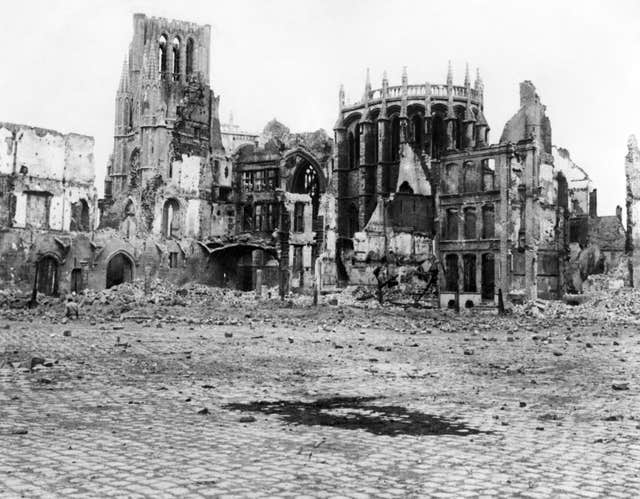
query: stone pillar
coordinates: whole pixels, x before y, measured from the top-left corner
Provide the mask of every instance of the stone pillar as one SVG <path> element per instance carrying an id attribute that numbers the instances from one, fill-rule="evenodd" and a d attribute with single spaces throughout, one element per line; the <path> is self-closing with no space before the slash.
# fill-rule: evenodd
<path id="1" fill-rule="evenodd" d="M 627 191 L 626 200 L 627 216 L 626 253 L 629 258 L 629 276 L 632 287 L 640 287 L 640 227 L 639 223 L 640 219 L 640 152 L 635 136 L 631 135 L 628 141 L 628 151 L 625 160 L 626 185 Z"/>
<path id="2" fill-rule="evenodd" d="M 384 117 L 379 117 L 376 124 L 373 126 L 378 126 L 378 141 L 377 145 L 378 149 L 378 159 L 376 177 L 376 193 L 378 198 L 378 202 L 380 202 L 380 198 L 386 193 L 386 185 L 384 184 L 385 172 L 384 170 L 387 164 L 389 155 L 388 118 Z"/>
<path id="3" fill-rule="evenodd" d="M 290 217 L 289 212 L 286 208 L 284 201 L 281 201 L 280 206 L 281 219 L 279 235 L 279 246 L 280 260 L 279 271 L 280 277 L 279 281 L 280 295 L 281 299 L 285 298 L 289 291 L 290 286 L 289 277 L 289 255 Z"/>
<path id="4" fill-rule="evenodd" d="M 263 273 L 262 269 L 257 269 L 256 272 L 255 293 L 256 298 L 259 299 L 262 297 L 263 274 Z"/>
<path id="5" fill-rule="evenodd" d="M 424 149 L 427 154 L 431 157 L 432 156 L 432 152 L 431 148 L 432 144 L 432 118 L 429 114 L 429 116 L 425 116 L 424 121 Z"/>
<path id="6" fill-rule="evenodd" d="M 465 131 L 465 140 L 464 149 L 472 149 L 474 146 L 474 121 L 464 121 Z"/>
<path id="7" fill-rule="evenodd" d="M 367 119 L 360 122 L 361 131 L 360 136 L 360 162 L 358 166 L 358 206 L 359 224 L 360 230 L 363 230 L 368 220 L 367 205 L 366 178 L 370 160 L 370 151 L 367 145 L 371 143 L 370 137 L 372 133 L 372 129 L 373 123 Z"/>
<path id="8" fill-rule="evenodd" d="M 446 120 L 447 134 L 447 150 L 453 150 L 454 148 L 453 131 L 453 122 L 456 118 L 447 118 Z"/>
<path id="9" fill-rule="evenodd" d="M 341 123 L 334 130 L 335 138 L 337 184 L 337 209 L 338 215 L 337 222 L 338 234 L 343 237 L 347 235 L 348 204 L 345 199 L 349 194 L 349 175 L 347 133 L 346 128 Z"/>
<path id="10" fill-rule="evenodd" d="M 496 271 L 499 274 L 496 280 L 496 287 L 502 290 L 504 297 L 510 292 L 509 246 L 509 234 L 507 229 L 509 226 L 510 212 L 508 198 L 508 189 L 513 151 L 509 150 L 506 155 L 497 157 L 495 163 L 496 175 L 499 179 L 500 199 L 496 215 L 498 221 L 495 225 L 495 229 L 499 238 L 499 250 L 498 260 L 495 265 Z M 517 234 L 515 234 L 513 239 L 517 241 Z"/>

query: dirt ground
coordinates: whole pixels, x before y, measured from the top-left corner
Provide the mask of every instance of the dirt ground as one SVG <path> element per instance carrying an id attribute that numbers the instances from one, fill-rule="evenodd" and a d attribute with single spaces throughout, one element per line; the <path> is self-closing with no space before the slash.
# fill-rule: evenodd
<path id="1" fill-rule="evenodd" d="M 203 303 L 152 304 L 123 312 L 82 314 L 79 321 L 63 321 L 59 303 L 53 302 L 42 311 L 6 311 L 0 322 L 0 497 L 474 497 L 479 495 L 538 497 L 637 497 L 640 493 L 640 331 L 636 323 L 566 318 L 498 317 L 489 312 L 457 315 L 443 311 L 360 304 L 312 306 L 310 299 L 287 302 L 229 294 L 226 299 Z"/>

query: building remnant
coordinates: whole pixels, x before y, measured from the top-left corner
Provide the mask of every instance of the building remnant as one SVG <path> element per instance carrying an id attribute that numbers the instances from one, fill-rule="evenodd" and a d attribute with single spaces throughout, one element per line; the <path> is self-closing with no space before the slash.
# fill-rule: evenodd
<path id="1" fill-rule="evenodd" d="M 349 284 L 375 285 L 398 281 L 399 289 L 424 297 L 425 285 L 441 307 L 497 306 L 502 296 L 514 299 L 557 298 L 567 291 L 580 290 L 585 277 L 619 265 L 622 257 L 621 209 L 616 217 L 598 217 L 596 193 L 587 174 L 574 163 L 566 150 L 552 146 L 551 123 L 531 81 L 520 83 L 520 108 L 505 126 L 499 142 L 491 145 L 485 111 L 484 84 L 478 72 L 473 83 L 467 67 L 463 85 L 455 85 L 450 64 L 445 84 L 410 84 L 405 67 L 400 85 L 390 86 L 385 72 L 380 89 L 372 88 L 368 70 L 361 100 L 349 104 L 341 87 L 334 142 L 324 130 L 295 134 L 274 118 L 259 135 L 244 131 L 230 119 L 228 124 L 219 123 L 220 101 L 210 84 L 210 26 L 134 14 L 132 39 L 117 88 L 113 149 L 105 181 L 105 198 L 98 204 L 93 183 L 93 138 L 0 123 L 0 236 L 1 282 L 50 294 L 113 286 L 136 279 L 160 278 L 177 284 L 192 281 L 246 290 L 278 284 L 282 297 L 290 290 L 319 289 Z M 640 243 L 634 222 L 640 201 L 638 146 L 630 141 L 627 163 L 628 195 L 627 253 Z"/>
<path id="2" fill-rule="evenodd" d="M 0 223 L 0 282 L 8 286 L 18 285 L 47 294 L 55 294 L 64 289 L 79 290 L 86 286 L 91 255 L 89 232 L 98 224 L 98 205 L 97 192 L 94 186 L 94 138 L 74 133 L 65 134 L 52 130 L 8 123 L 0 123 Z"/>

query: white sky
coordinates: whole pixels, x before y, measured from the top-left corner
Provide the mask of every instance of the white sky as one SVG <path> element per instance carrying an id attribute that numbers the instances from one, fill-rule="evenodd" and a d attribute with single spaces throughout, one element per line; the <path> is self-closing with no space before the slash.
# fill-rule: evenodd
<path id="1" fill-rule="evenodd" d="M 212 25 L 212 87 L 221 98 L 221 121 L 233 110 L 235 122 L 246 129 L 260 132 L 267 121 L 275 117 L 295 131 L 331 130 L 336 119 L 339 84 L 344 83 L 348 98 L 358 98 L 363 91 L 366 68 L 370 66 L 374 88 L 379 86 L 383 70 L 387 69 L 391 85 L 399 84 L 403 65 L 408 67 L 409 83 L 445 83 L 448 58 L 453 61 L 455 85 L 463 82 L 465 62 L 480 67 L 485 84 L 485 113 L 492 128 L 491 141 L 497 143 L 506 120 L 518 110 L 518 83 L 526 78 L 534 82 L 551 118 L 554 144 L 569 148 L 573 159 L 589 173 L 599 191 L 599 215 L 613 214 L 616 204 L 625 205 L 624 159 L 628 134 L 640 132 L 640 6 L 638 0 L 578 1 L 542 0 L 530 1 L 466 0 L 448 1 L 350 0 L 276 0 L 178 1 L 174 0 L 38 1 L 23 0 L 4 4 L 0 18 L 0 31 L 5 42 L 0 73 L 0 120 L 94 135 L 96 142 L 95 152 L 97 184 L 100 189 L 112 143 L 115 98 L 121 67 L 132 33 L 132 13 L 137 12 Z"/>

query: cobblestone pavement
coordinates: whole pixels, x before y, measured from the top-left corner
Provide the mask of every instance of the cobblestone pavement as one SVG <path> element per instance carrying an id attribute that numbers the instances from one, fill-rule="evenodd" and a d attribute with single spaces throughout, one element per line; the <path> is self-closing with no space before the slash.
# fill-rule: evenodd
<path id="1" fill-rule="evenodd" d="M 535 497 L 640 497 L 640 336 L 637 326 L 562 322 L 485 316 L 459 318 L 420 311 L 319 308 L 243 311 L 236 325 L 158 324 L 154 321 L 53 323 L 36 319 L 31 323 L 0 321 L 0 479 L 0 497 Z M 36 356 L 57 361 L 51 367 L 19 368 Z"/>

